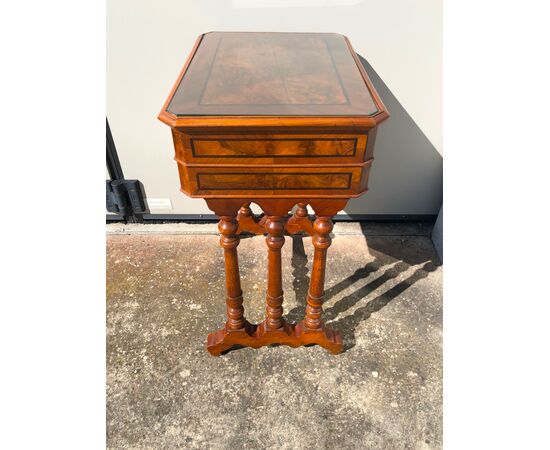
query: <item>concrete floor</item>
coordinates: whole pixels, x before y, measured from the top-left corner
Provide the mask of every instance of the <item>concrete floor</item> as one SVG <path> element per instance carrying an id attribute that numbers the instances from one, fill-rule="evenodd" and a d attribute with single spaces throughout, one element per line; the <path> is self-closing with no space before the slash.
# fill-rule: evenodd
<path id="1" fill-rule="evenodd" d="M 429 227 L 420 225 L 363 227 L 363 233 L 337 233 L 345 227 L 338 224 L 329 254 L 325 310 L 326 321 L 343 333 L 346 352 L 335 357 L 319 347 L 292 349 L 284 346 L 236 350 L 216 359 L 205 351 L 206 336 L 224 323 L 224 279 L 222 254 L 214 234 L 140 235 L 109 234 L 107 242 L 107 436 L 109 449 L 437 449 L 442 448 L 442 269 L 429 237 Z M 285 310 L 289 321 L 298 321 L 303 314 L 313 250 L 309 237 L 287 237 L 283 252 Z M 263 237 L 243 238 L 238 248 L 247 319 L 258 322 L 263 318 L 266 263 Z"/>

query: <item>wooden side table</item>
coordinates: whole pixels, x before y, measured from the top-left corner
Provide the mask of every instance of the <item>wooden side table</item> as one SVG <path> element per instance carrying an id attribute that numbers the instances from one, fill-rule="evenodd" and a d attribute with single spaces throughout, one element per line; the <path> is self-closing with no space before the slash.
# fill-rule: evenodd
<path id="1" fill-rule="evenodd" d="M 222 329 L 208 336 L 207 351 L 216 356 L 236 345 L 257 347 L 277 343 L 296 347 L 308 344 L 317 344 L 334 353 L 342 351 L 341 334 L 323 325 L 322 310 L 327 250 L 331 243 L 332 217 L 345 207 L 348 200 L 366 192 L 377 127 L 389 115 L 346 37 L 329 33 L 263 33 L 211 32 L 199 37 L 158 118 L 171 127 L 182 192 L 192 197 L 204 198 L 209 208 L 219 216 L 220 243 L 225 255 L 227 321 Z M 303 232 L 311 236 L 315 250 L 305 316 L 300 323 L 293 325 L 283 320 L 281 249 L 285 241 L 284 235 Z M 265 320 L 259 324 L 251 324 L 245 319 L 239 273 L 237 248 L 241 231 L 267 235 L 268 273 Z M 251 201 L 260 206 L 265 214 L 259 219 L 250 212 Z M 311 205 L 316 217 L 313 222 L 308 217 L 306 205 Z"/>

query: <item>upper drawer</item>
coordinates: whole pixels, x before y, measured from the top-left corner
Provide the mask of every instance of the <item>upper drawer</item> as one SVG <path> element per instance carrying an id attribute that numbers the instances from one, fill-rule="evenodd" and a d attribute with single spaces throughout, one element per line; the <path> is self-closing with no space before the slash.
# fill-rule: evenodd
<path id="1" fill-rule="evenodd" d="M 364 161 L 367 135 L 349 134 L 286 134 L 242 135 L 188 135 L 174 130 L 173 134 L 176 151 L 176 158 L 185 163 L 210 164 L 287 164 L 356 163 Z"/>

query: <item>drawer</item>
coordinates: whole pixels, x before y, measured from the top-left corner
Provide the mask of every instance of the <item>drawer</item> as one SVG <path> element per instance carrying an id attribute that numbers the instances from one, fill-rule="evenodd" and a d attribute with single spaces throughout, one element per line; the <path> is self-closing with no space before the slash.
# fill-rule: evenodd
<path id="1" fill-rule="evenodd" d="M 211 164 L 286 164 L 351 163 L 364 162 L 367 143 L 367 135 L 353 134 L 273 134 L 251 135 L 190 135 L 174 130 L 174 140 L 176 151 L 176 159 L 184 163 Z"/>
<path id="2" fill-rule="evenodd" d="M 178 164 L 182 186 L 182 190 L 192 196 L 229 197 L 247 196 L 266 197 L 297 197 L 302 196 L 327 198 L 334 197 L 344 198 L 357 195 L 366 189 L 368 173 L 370 162 L 362 165 L 345 167 L 238 167 L 226 167 L 190 166 Z"/>

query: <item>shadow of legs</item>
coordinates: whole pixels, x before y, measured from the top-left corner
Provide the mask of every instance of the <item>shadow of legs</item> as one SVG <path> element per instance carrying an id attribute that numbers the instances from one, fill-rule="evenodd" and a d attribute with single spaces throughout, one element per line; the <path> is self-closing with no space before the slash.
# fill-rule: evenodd
<path id="1" fill-rule="evenodd" d="M 401 273 L 406 271 L 410 266 L 404 262 L 399 262 L 394 266 L 386 270 L 382 275 L 368 283 L 356 291 L 335 303 L 332 307 L 327 309 L 324 314 L 324 320 L 327 322 L 336 318 L 339 314 L 344 312 L 352 307 L 362 299 L 391 279 L 395 278 Z M 363 271 L 364 276 L 357 277 L 354 279 L 355 274 L 342 282 L 342 283 L 350 281 L 347 285 L 349 286 L 355 281 L 362 278 L 366 278 L 370 273 L 376 271 L 382 265 L 376 260 L 359 270 Z"/>
<path id="2" fill-rule="evenodd" d="M 305 314 L 306 299 L 310 280 L 308 275 L 307 260 L 307 256 L 305 252 L 303 241 L 303 236 L 299 235 L 292 235 L 292 258 L 291 265 L 293 269 L 293 288 L 298 306 L 294 308 L 287 314 L 286 319 L 289 323 L 296 323 L 302 320 Z"/>
<path id="3" fill-rule="evenodd" d="M 303 236 L 299 235 L 292 235 L 292 259 L 291 263 L 293 270 L 293 288 L 298 306 L 289 311 L 285 319 L 290 323 L 297 323 L 302 320 L 305 314 L 306 299 L 310 280 L 308 275 L 307 260 L 303 243 Z M 368 277 L 379 269 L 384 265 L 376 259 L 358 270 L 353 274 L 325 291 L 324 303 L 354 283 L 360 280 Z M 352 306 L 368 293 L 365 293 L 356 299 L 355 294 L 344 298 L 331 308 L 326 311 L 324 317 L 325 321 L 334 319 L 341 312 Z M 380 284 L 397 275 L 389 276 L 389 271 L 382 275 Z M 375 285 L 369 292 L 377 288 L 380 285 Z M 399 270 L 399 266 L 395 266 L 394 270 Z M 404 271 L 409 266 L 407 266 L 399 271 Z"/>
<path id="4" fill-rule="evenodd" d="M 430 272 L 436 271 L 437 266 L 433 262 L 429 261 L 411 275 L 374 299 L 369 302 L 364 306 L 356 309 L 354 313 L 329 324 L 343 333 L 344 339 L 344 351 L 351 349 L 355 344 L 355 331 L 358 325 L 364 320 L 368 319 L 372 313 L 377 312 L 415 283 L 420 280 L 428 276 Z M 360 289 L 359 292 L 366 288 L 370 284 Z M 373 289 L 368 288 L 369 292 Z M 398 275 L 396 273 L 392 278 Z M 364 297 L 365 294 L 360 297 Z"/>
<path id="5" fill-rule="evenodd" d="M 367 278 L 371 273 L 375 272 L 381 268 L 382 264 L 378 260 L 374 260 L 363 267 L 357 270 L 354 274 L 338 283 L 325 291 L 324 301 L 327 301 L 340 292 L 350 286 L 357 281 L 361 279 Z"/>

